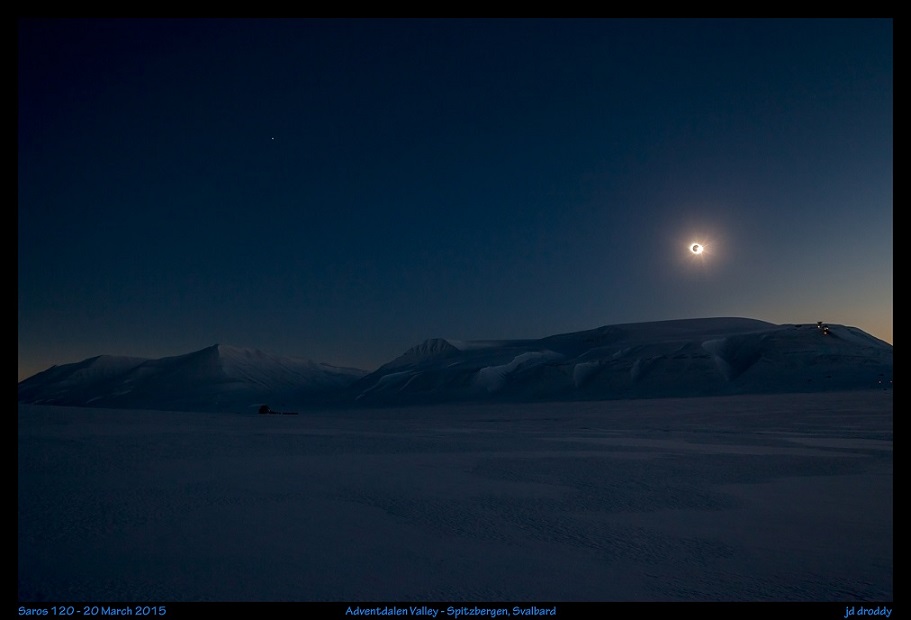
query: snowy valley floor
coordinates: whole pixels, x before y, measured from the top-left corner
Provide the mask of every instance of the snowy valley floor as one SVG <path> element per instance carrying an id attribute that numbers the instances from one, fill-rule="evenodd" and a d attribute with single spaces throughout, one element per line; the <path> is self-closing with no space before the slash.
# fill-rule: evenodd
<path id="1" fill-rule="evenodd" d="M 893 393 L 870 392 L 518 405 L 458 406 L 303 413 L 297 416 L 130 411 L 18 405 L 18 601 L 344 601 L 892 601 L 893 593 Z"/>

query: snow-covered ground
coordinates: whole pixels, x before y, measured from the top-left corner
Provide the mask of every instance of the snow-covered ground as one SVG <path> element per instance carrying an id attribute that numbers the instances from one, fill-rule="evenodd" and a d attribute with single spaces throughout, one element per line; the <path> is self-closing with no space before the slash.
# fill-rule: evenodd
<path id="1" fill-rule="evenodd" d="M 516 405 L 472 405 L 351 410 L 283 415 L 166 412 L 18 405 L 18 601 L 466 601 L 891 601 L 893 597 L 893 408 L 891 391 L 856 392 Z"/>

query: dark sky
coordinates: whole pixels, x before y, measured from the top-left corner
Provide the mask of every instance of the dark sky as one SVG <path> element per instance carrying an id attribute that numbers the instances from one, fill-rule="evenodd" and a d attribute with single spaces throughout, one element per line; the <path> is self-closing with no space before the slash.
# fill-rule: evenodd
<path id="1" fill-rule="evenodd" d="M 296 19 L 82 20 L 22 20 L 18 21 L 18 379 L 52 366 L 104 353 L 155 357 L 184 354 L 219 342 L 371 370 L 426 338 L 480 339 L 533 338 L 611 324 L 695 317 L 742 316 L 778 323 L 827 322 L 853 325 L 892 343 L 893 305 L 893 23 L 891 19 L 772 20 L 476 19 Z M 706 244 L 704 255 L 688 254 L 692 240 Z"/>

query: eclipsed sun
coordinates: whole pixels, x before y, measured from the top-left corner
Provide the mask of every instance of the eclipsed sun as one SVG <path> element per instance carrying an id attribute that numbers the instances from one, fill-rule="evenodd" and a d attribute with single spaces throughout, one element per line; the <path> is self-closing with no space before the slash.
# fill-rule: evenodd
<path id="1" fill-rule="evenodd" d="M 691 253 L 695 255 L 703 254 L 704 250 L 704 246 L 699 243 L 692 243 L 689 248 Z"/>

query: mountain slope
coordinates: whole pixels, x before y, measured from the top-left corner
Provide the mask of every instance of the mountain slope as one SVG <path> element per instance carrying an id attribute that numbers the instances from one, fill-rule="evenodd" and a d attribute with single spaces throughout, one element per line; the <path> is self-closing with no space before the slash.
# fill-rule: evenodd
<path id="1" fill-rule="evenodd" d="M 178 356 L 155 359 L 97 357 L 77 363 L 54 367 L 19 383 L 19 401 L 44 404 L 142 409 L 217 411 L 224 410 L 248 410 L 264 402 L 278 408 L 291 408 L 322 401 L 364 375 L 366 371 L 335 367 L 300 358 L 274 356 L 258 350 L 214 345 L 199 351 Z"/>
<path id="2" fill-rule="evenodd" d="M 352 384 L 355 402 L 374 405 L 466 401 L 591 400 L 719 395 L 724 394 L 826 391 L 874 388 L 890 385 L 892 377 L 892 346 L 850 326 L 828 325 L 826 331 L 814 325 L 777 325 L 752 319 L 723 317 L 606 326 L 592 330 L 551 336 L 537 340 L 450 344 L 456 350 L 418 357 L 407 354 Z"/>

